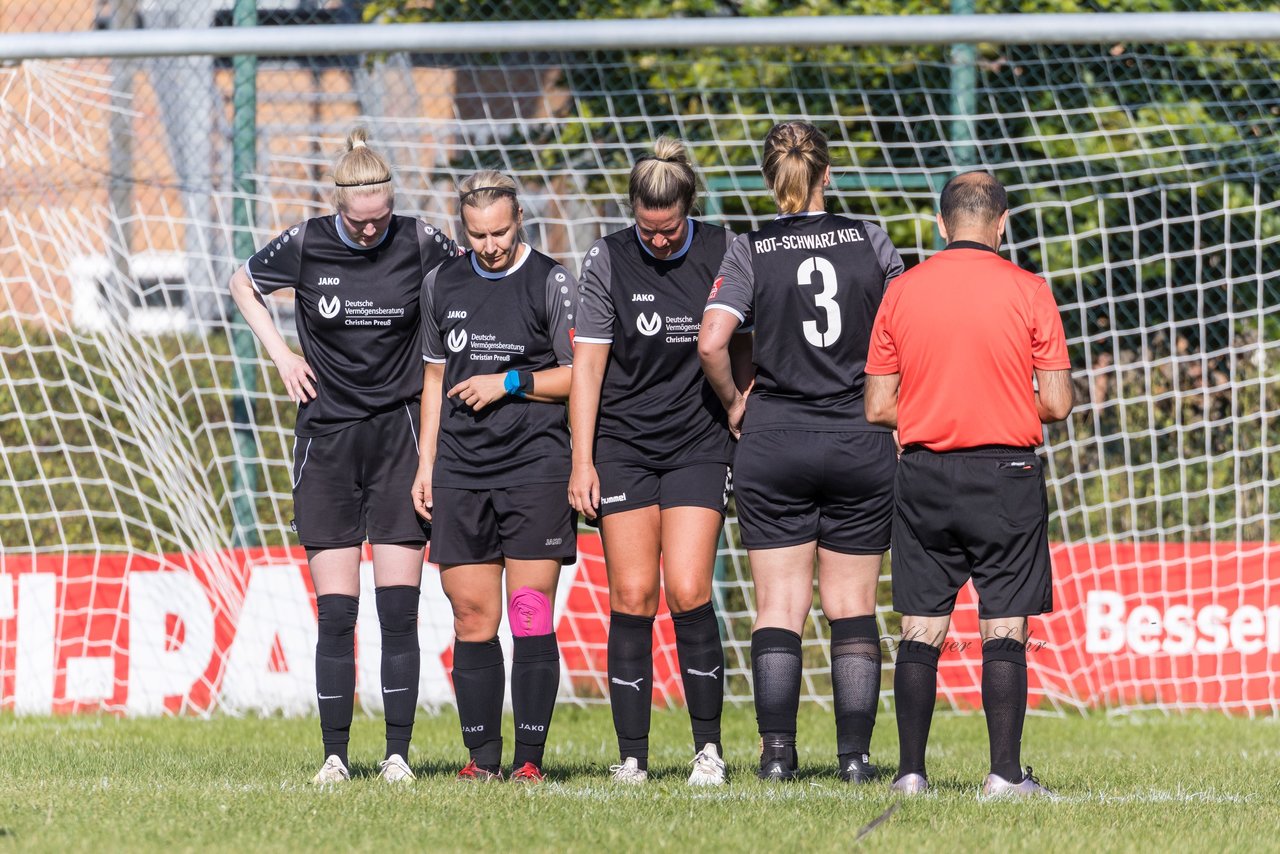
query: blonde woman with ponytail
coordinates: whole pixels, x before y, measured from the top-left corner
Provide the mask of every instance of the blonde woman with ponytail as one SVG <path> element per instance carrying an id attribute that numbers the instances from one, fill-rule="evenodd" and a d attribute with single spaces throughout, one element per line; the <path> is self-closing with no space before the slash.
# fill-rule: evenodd
<path id="1" fill-rule="evenodd" d="M 482 783 L 502 780 L 502 711 L 507 678 L 498 628 L 506 612 L 512 636 L 511 701 L 515 733 L 511 780 L 532 785 L 544 780 L 543 758 L 559 683 L 560 661 L 553 621 L 554 600 L 561 566 L 576 561 L 576 518 L 565 499 L 570 467 L 570 442 L 565 410 L 573 369 L 573 329 L 578 302 L 577 282 L 565 268 L 524 241 L 517 183 L 507 175 L 485 169 L 470 176 L 459 187 L 459 216 L 470 251 L 430 272 L 422 285 L 423 358 L 426 362 L 421 415 L 421 453 L 413 488 L 416 510 L 433 523 L 431 562 L 439 565 L 441 585 L 453 608 L 455 640 L 452 676 L 462 735 L 470 759 L 458 774 L 459 781 Z"/>
<path id="2" fill-rule="evenodd" d="M 457 252 L 455 243 L 427 221 L 395 215 L 393 176 L 387 161 L 370 146 L 366 130 L 355 128 L 334 168 L 333 214 L 308 219 L 280 233 L 236 271 L 229 286 L 237 306 L 274 363 L 291 400 L 298 405 L 293 452 L 294 526 L 307 555 L 317 602 L 319 632 L 316 653 L 316 684 L 325 759 L 313 782 L 335 785 L 349 779 L 348 745 L 355 690 L 354 632 L 359 604 L 362 543 L 371 543 L 382 646 L 381 688 L 386 720 L 386 749 L 379 776 L 388 782 L 413 781 L 408 751 L 417 704 L 420 664 L 417 630 L 419 591 L 427 531 L 415 515 L 410 489 L 418 455 L 417 437 L 423 370 L 419 353 L 419 296 L 423 275 Z M 278 332 L 262 296 L 292 287 L 300 356 Z"/>
<path id="3" fill-rule="evenodd" d="M 874 318 L 888 283 L 903 272 L 903 263 L 884 230 L 870 222 L 828 213 L 824 198 L 832 175 L 826 137 L 810 123 L 788 122 L 773 127 L 764 140 L 763 176 L 777 203 L 778 217 L 757 231 L 738 237 L 725 257 L 703 319 L 698 348 L 706 376 L 729 414 L 730 428 L 741 437 L 735 459 L 735 489 L 742 541 L 748 549 L 756 595 L 757 616 L 751 644 L 755 707 L 763 747 L 758 776 L 767 780 L 793 780 L 797 772 L 796 719 L 802 673 L 801 638 L 811 605 L 815 560 L 821 604 L 828 623 L 839 776 L 848 783 L 868 783 L 877 773 L 868 756 L 879 696 L 881 651 L 875 613 L 876 589 L 882 557 L 889 546 L 896 455 L 892 432 L 867 422 L 863 401 L 866 360 Z M 742 325 L 753 325 L 755 380 L 749 395 L 741 393 L 732 373 L 729 347 L 734 334 Z"/>
<path id="4" fill-rule="evenodd" d="M 609 580 L 608 678 L 621 762 L 611 768 L 615 782 L 634 784 L 646 781 L 650 711 L 653 700 L 653 627 L 662 591 L 672 615 L 687 708 L 691 718 L 694 752 L 691 785 L 724 784 L 720 723 L 723 700 L 724 655 L 711 598 L 714 561 L 725 510 L 732 445 L 725 412 L 701 374 L 696 351 L 697 334 L 707 290 L 734 234 L 692 217 L 698 185 L 688 153 L 680 141 L 664 137 L 632 169 L 628 190 L 635 223 L 594 243 L 581 269 L 582 294 L 570 408 L 574 461 L 568 500 L 592 522 L 600 526 Z M 738 336 L 742 365 L 749 365 L 749 336 Z"/>

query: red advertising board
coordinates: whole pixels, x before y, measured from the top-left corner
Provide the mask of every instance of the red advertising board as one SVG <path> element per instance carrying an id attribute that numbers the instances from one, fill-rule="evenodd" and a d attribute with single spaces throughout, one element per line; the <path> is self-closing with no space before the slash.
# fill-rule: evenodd
<path id="1" fill-rule="evenodd" d="M 315 638 L 314 602 L 302 550 L 278 549 L 151 557 L 126 554 L 0 555 L 0 706 L 26 713 L 61 713 L 104 710 L 128 714 L 204 712 L 216 707 L 267 712 L 304 712 L 314 707 L 312 660 Z M 1252 711 L 1275 710 L 1280 667 L 1280 570 L 1269 543 L 1055 545 L 1055 612 L 1032 620 L 1028 659 L 1032 702 L 1087 706 L 1149 705 Z M 608 606 L 607 580 L 598 537 L 583 536 L 578 565 L 566 571 L 557 600 L 556 629 L 569 679 L 577 695 L 605 696 Z M 981 655 L 972 588 L 963 590 L 940 667 L 939 696 L 960 707 L 980 704 Z M 424 703 L 450 702 L 451 615 L 438 583 L 428 575 L 423 584 L 420 637 L 424 653 L 421 692 Z M 358 690 L 367 707 L 377 708 L 378 634 L 367 565 L 357 632 Z M 658 704 L 679 703 L 682 697 L 672 624 L 663 604 L 656 629 L 653 698 Z"/>

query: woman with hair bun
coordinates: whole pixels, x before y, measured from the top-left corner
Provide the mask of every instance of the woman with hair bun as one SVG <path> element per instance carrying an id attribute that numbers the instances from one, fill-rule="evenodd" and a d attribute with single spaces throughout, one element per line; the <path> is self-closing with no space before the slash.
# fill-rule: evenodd
<path id="1" fill-rule="evenodd" d="M 758 230 L 737 238 L 725 258 L 701 326 L 699 349 L 704 371 L 729 414 L 730 428 L 741 436 L 735 460 L 735 484 L 742 542 L 748 548 L 758 611 L 751 646 L 755 706 L 762 743 L 759 777 L 768 780 L 791 780 L 797 772 L 796 721 L 802 673 L 801 637 L 812 602 L 815 557 L 821 605 L 828 624 L 840 778 L 852 783 L 867 783 L 877 773 L 868 756 L 879 696 L 881 652 L 875 609 L 881 557 L 889 547 L 896 457 L 892 432 L 868 423 L 862 398 L 872 323 L 888 283 L 903 272 L 903 264 L 885 232 L 875 224 L 825 212 L 825 193 L 831 174 L 826 136 L 810 123 L 786 122 L 771 128 L 764 141 L 763 176 L 777 202 L 778 218 Z M 754 324 L 755 379 L 749 396 L 741 393 L 730 369 L 729 343 L 740 325 Z"/>
<path id="2" fill-rule="evenodd" d="M 573 326 L 578 300 L 577 284 L 565 268 L 524 242 L 517 184 L 509 176 L 486 170 L 471 175 L 459 188 L 459 214 L 470 251 L 429 273 L 422 285 L 423 357 L 426 363 L 421 415 L 421 454 L 413 489 L 416 510 L 434 524 L 430 560 L 440 566 L 442 587 L 453 608 L 455 634 L 453 680 L 463 739 L 471 758 L 457 777 L 466 782 L 500 781 L 503 746 L 501 724 L 506 681 L 504 655 L 496 635 L 506 606 L 513 641 L 511 700 L 516 725 L 512 781 L 537 784 L 543 780 L 543 755 L 559 683 L 559 653 L 553 626 L 553 604 L 561 565 L 576 561 L 576 518 L 565 499 L 570 470 L 570 443 L 564 403 L 569 394 L 573 359 Z"/>
<path id="3" fill-rule="evenodd" d="M 394 214 L 393 174 L 385 159 L 369 146 L 367 132 L 359 127 L 351 133 L 333 171 L 335 214 L 311 218 L 286 230 L 250 258 L 232 277 L 230 289 L 238 308 L 276 366 L 291 400 L 298 404 L 293 455 L 294 527 L 306 552 L 317 600 L 316 684 L 325 759 L 313 782 L 332 785 L 349 779 L 348 745 L 355 690 L 354 634 L 360 595 L 359 569 L 363 542 L 371 543 L 377 607 L 382 636 L 382 693 L 386 722 L 386 750 L 379 774 L 388 783 L 413 780 L 407 760 L 417 703 L 420 663 L 417 616 L 426 532 L 416 516 L 410 492 L 418 450 L 417 437 L 423 374 L 419 356 L 419 292 L 424 275 L 457 252 L 455 243 L 428 222 Z M 262 295 L 293 287 L 301 355 L 293 352 L 276 328 Z"/>
<path id="4" fill-rule="evenodd" d="M 707 290 L 734 234 L 692 218 L 698 182 L 684 144 L 665 136 L 632 168 L 628 192 L 636 223 L 594 243 L 581 269 L 581 301 L 570 415 L 575 440 L 569 498 L 575 508 L 600 526 L 608 575 L 611 610 L 607 660 L 611 704 L 621 760 L 610 769 L 617 783 L 642 783 L 646 780 L 653 671 L 653 629 L 661 588 L 673 617 L 680 668 L 695 743 L 691 785 L 718 785 L 725 782 L 720 725 L 724 691 L 724 655 L 711 598 L 713 568 L 727 500 L 732 447 L 725 411 L 701 374 L 695 347 Z M 749 365 L 749 335 L 740 337 L 743 365 Z"/>

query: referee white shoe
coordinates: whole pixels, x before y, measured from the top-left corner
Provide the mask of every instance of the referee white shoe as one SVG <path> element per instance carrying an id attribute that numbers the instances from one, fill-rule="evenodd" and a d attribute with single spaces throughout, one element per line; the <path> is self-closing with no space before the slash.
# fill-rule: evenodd
<path id="1" fill-rule="evenodd" d="M 1015 783 L 993 773 L 988 775 L 981 790 L 980 799 L 1042 797 L 1056 800 L 1057 796 L 1051 791 L 1042 785 L 1032 774 L 1032 769 L 1027 766 L 1023 780 Z"/>
<path id="2" fill-rule="evenodd" d="M 313 784 L 320 785 L 333 784 L 350 780 L 349 771 L 337 755 L 330 755 L 326 759 L 322 767 L 313 778 Z"/>
<path id="3" fill-rule="evenodd" d="M 726 765 L 719 755 L 716 746 L 708 742 L 692 761 L 693 768 L 688 783 L 694 786 L 718 786 L 725 784 L 726 774 Z"/>
<path id="4" fill-rule="evenodd" d="M 911 795 L 917 795 L 922 794 L 928 790 L 929 786 L 927 779 L 919 773 L 908 773 L 895 780 L 891 786 L 891 791 L 896 794 Z"/>
<path id="5" fill-rule="evenodd" d="M 410 782 L 414 780 L 415 776 L 404 759 L 398 754 L 394 754 L 380 763 L 379 777 L 388 783 Z"/>
<path id="6" fill-rule="evenodd" d="M 639 768 L 637 759 L 633 757 L 628 757 L 620 764 L 610 766 L 613 782 L 635 785 L 646 783 L 648 776 L 647 771 Z"/>

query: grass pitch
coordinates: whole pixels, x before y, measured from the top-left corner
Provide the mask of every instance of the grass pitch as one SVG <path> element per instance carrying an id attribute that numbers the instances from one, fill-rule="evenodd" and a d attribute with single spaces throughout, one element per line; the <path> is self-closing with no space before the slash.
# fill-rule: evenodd
<path id="1" fill-rule="evenodd" d="M 558 708 L 547 755 L 548 784 L 464 786 L 451 778 L 465 759 L 454 714 L 420 715 L 410 762 L 420 779 L 406 787 L 390 787 L 375 777 L 382 747 L 380 719 L 358 718 L 353 728 L 353 782 L 322 791 L 308 782 L 321 761 L 317 720 L 233 719 L 0 718 L 0 854 L 5 850 L 489 850 L 493 851 L 712 850 L 917 851 L 1275 850 L 1280 844 L 1280 723 L 1209 715 L 1030 718 L 1024 738 L 1024 759 L 1063 799 L 1054 803 L 980 803 L 974 795 L 986 769 L 986 733 L 981 716 L 937 715 L 928 754 L 934 794 L 903 801 L 888 819 L 855 843 L 860 829 L 896 803 L 884 779 L 855 789 L 834 777 L 834 726 L 828 712 L 806 706 L 800 720 L 802 779 L 789 785 L 765 785 L 754 778 L 756 739 L 750 708 L 729 708 L 724 735 L 732 782 L 723 789 L 691 789 L 685 782 L 692 749 L 683 711 L 655 712 L 649 784 L 635 789 L 611 786 L 605 769 L 617 759 L 608 708 Z M 891 768 L 897 749 L 892 713 L 881 713 L 872 756 Z"/>

